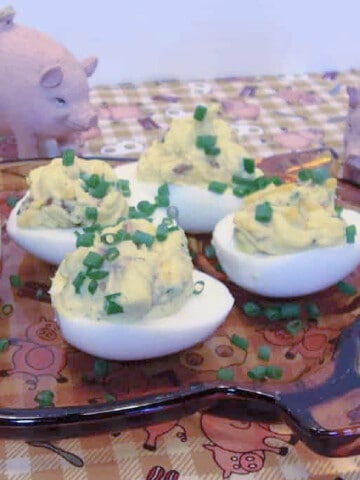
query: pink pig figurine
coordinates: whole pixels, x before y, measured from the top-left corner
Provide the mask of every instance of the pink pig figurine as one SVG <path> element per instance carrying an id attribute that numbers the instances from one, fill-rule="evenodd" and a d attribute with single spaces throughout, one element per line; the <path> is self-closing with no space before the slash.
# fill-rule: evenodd
<path id="1" fill-rule="evenodd" d="M 19 158 L 31 158 L 45 156 L 57 156 L 67 148 L 77 149 L 76 137 L 81 132 L 97 125 L 97 118 L 89 103 L 89 87 L 87 78 L 93 74 L 97 65 L 97 57 L 90 57 L 80 62 L 66 49 L 44 34 L 36 30 L 14 24 L 14 10 L 10 7 L 0 9 L 0 132 L 4 134 L 13 133 L 16 139 Z"/>

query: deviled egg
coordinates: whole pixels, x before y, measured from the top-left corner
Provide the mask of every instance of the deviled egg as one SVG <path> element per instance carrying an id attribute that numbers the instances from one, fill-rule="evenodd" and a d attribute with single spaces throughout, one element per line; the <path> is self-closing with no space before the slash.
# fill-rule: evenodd
<path id="1" fill-rule="evenodd" d="M 338 282 L 353 271 L 360 264 L 360 245 L 359 236 L 355 234 L 360 228 L 360 213 L 350 210 L 341 210 L 335 207 L 336 178 L 325 178 L 310 171 L 302 171 L 298 182 L 279 186 L 269 185 L 266 189 L 249 195 L 244 201 L 243 206 L 233 214 L 227 216 L 218 223 L 214 229 L 212 241 L 219 261 L 224 271 L 234 283 L 252 292 L 271 297 L 291 297 L 309 294 L 326 288 Z"/>
<path id="2" fill-rule="evenodd" d="M 170 218 L 165 218 L 160 224 L 144 219 L 128 219 L 96 235 L 92 246 L 79 248 L 65 256 L 53 278 L 50 295 L 63 336 L 70 344 L 90 354 L 104 358 L 118 360 L 137 360 L 160 356 L 179 351 L 205 339 L 223 322 L 233 305 L 233 298 L 223 284 L 200 272 L 194 271 L 184 232 Z"/>
<path id="3" fill-rule="evenodd" d="M 262 188 L 267 184 L 278 179 L 265 179 L 261 170 L 257 168 L 254 160 L 248 156 L 243 147 L 234 141 L 230 126 L 219 116 L 216 106 L 207 107 L 198 105 L 193 115 L 172 120 L 170 128 L 163 139 L 154 141 L 142 155 L 137 163 L 120 166 L 115 169 L 119 178 L 128 179 L 132 188 L 141 191 L 150 196 L 155 197 L 160 184 L 168 184 L 170 204 L 178 209 L 178 223 L 186 231 L 192 233 L 208 233 L 212 231 L 216 223 L 227 214 L 240 207 L 244 196 L 253 191 Z"/>
<path id="4" fill-rule="evenodd" d="M 73 151 L 67 151 L 63 158 L 58 158 L 45 165 L 32 170 L 27 178 L 29 189 L 26 194 L 17 204 L 10 214 L 7 224 L 7 230 L 10 236 L 23 248 L 30 253 L 50 263 L 59 264 L 66 253 L 87 242 L 92 235 L 91 230 L 98 226 L 105 227 L 115 224 L 120 218 L 137 213 L 137 207 L 140 201 L 145 210 L 150 203 L 143 193 L 139 198 L 135 192 L 130 191 L 128 182 L 119 180 L 111 166 L 104 161 L 96 160 L 85 160 L 75 157 Z M 157 213 L 160 219 L 165 215 L 165 211 Z M 81 229 L 86 229 L 86 235 Z"/>

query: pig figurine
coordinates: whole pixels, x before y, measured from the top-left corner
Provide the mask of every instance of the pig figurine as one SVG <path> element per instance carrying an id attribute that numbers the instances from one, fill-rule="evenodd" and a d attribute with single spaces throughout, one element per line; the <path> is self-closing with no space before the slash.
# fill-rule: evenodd
<path id="1" fill-rule="evenodd" d="M 87 78 L 93 74 L 97 65 L 97 57 L 90 57 L 80 62 L 65 48 L 44 34 L 24 26 L 14 24 L 14 10 L 10 7 L 0 9 L 0 134 L 13 134 L 16 139 L 19 158 L 32 158 L 44 156 L 50 157 L 57 156 L 68 147 L 77 150 L 77 136 L 83 131 L 96 126 L 97 118 L 89 103 L 89 87 Z"/>

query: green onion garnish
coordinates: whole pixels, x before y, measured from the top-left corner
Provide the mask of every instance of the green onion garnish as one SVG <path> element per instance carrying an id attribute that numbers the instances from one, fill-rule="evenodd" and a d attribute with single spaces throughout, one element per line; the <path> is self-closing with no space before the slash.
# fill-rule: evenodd
<path id="1" fill-rule="evenodd" d="M 271 183 L 270 179 L 264 176 L 263 176 L 256 178 L 254 181 L 255 189 L 257 190 L 261 190 L 265 188 Z"/>
<path id="2" fill-rule="evenodd" d="M 282 318 L 286 319 L 295 318 L 299 318 L 301 312 L 301 308 L 300 304 L 296 303 L 286 303 L 281 305 L 281 314 Z"/>
<path id="3" fill-rule="evenodd" d="M 116 242 L 120 242 L 128 240 L 131 240 L 131 234 L 122 229 L 121 229 L 117 231 L 115 235 L 116 241 Z"/>
<path id="4" fill-rule="evenodd" d="M 342 217 L 341 216 L 343 210 L 343 207 L 339 205 L 335 205 L 334 208 L 336 213 L 338 217 Z"/>
<path id="5" fill-rule="evenodd" d="M 130 187 L 129 184 L 129 180 L 125 179 L 119 179 L 116 184 L 117 189 L 121 190 L 122 193 L 124 197 L 130 197 L 131 195 Z"/>
<path id="6" fill-rule="evenodd" d="M 147 216 L 146 214 L 137 210 L 136 207 L 132 206 L 129 207 L 128 217 L 131 219 L 133 219 L 146 218 Z"/>
<path id="7" fill-rule="evenodd" d="M 267 367 L 265 366 L 259 365 L 254 367 L 247 372 L 248 377 L 254 380 L 261 380 L 265 379 L 267 371 Z"/>
<path id="8" fill-rule="evenodd" d="M 214 259 L 216 258 L 216 254 L 214 246 L 211 244 L 207 244 L 205 247 L 204 251 L 205 255 L 208 259 Z"/>
<path id="9" fill-rule="evenodd" d="M 241 349 L 245 351 L 247 351 L 249 346 L 249 341 L 246 339 L 235 334 L 233 334 L 230 339 L 230 342 Z"/>
<path id="10" fill-rule="evenodd" d="M 162 207 L 164 208 L 169 206 L 170 204 L 170 200 L 168 196 L 163 196 L 157 195 L 155 198 L 156 206 L 158 207 Z"/>
<path id="11" fill-rule="evenodd" d="M 75 233 L 77 237 L 76 243 L 76 247 L 89 247 L 93 246 L 95 235 L 94 233 L 90 232 L 83 233 L 75 232 Z"/>
<path id="12" fill-rule="evenodd" d="M 98 287 L 98 283 L 97 280 L 93 279 L 91 279 L 90 283 L 89 281 L 88 289 L 89 293 L 93 295 L 96 291 Z"/>
<path id="13" fill-rule="evenodd" d="M 207 108 L 205 106 L 201 105 L 197 105 L 194 112 L 193 117 L 194 119 L 198 121 L 202 121 L 205 117 L 207 112 Z"/>
<path id="14" fill-rule="evenodd" d="M 90 188 L 95 188 L 99 185 L 100 181 L 100 178 L 98 174 L 92 174 L 86 181 L 87 186 Z"/>
<path id="15" fill-rule="evenodd" d="M 20 288 L 22 284 L 22 283 L 21 279 L 19 275 L 10 275 L 10 283 L 12 287 L 16 288 Z"/>
<path id="16" fill-rule="evenodd" d="M 325 167 L 321 167 L 314 169 L 312 172 L 312 179 L 315 184 L 323 184 L 329 177 L 329 172 L 327 168 Z"/>
<path id="17" fill-rule="evenodd" d="M 215 146 L 217 139 L 217 137 L 212 135 L 198 135 L 196 139 L 196 144 L 197 148 L 205 149 L 208 148 Z"/>
<path id="18" fill-rule="evenodd" d="M 148 201 L 147 200 L 143 200 L 139 202 L 138 201 L 137 208 L 138 210 L 143 213 L 147 216 L 149 216 L 153 214 L 155 210 L 156 206 L 157 205 L 152 204 Z"/>
<path id="19" fill-rule="evenodd" d="M 94 372 L 96 376 L 102 377 L 106 375 L 110 372 L 111 368 L 111 367 L 108 361 L 104 359 L 99 359 L 101 358 L 97 359 L 96 359 L 94 363 Z"/>
<path id="20" fill-rule="evenodd" d="M 167 239 L 168 235 L 168 227 L 163 223 L 159 224 L 156 231 L 156 239 L 159 241 L 164 241 Z"/>
<path id="21" fill-rule="evenodd" d="M 108 315 L 119 313 L 123 313 L 123 307 L 114 301 L 112 300 L 107 299 L 105 303 L 105 310 Z"/>
<path id="22" fill-rule="evenodd" d="M 7 198 L 6 203 L 10 208 L 14 208 L 17 203 L 19 199 L 15 196 L 14 195 L 9 195 Z"/>
<path id="23" fill-rule="evenodd" d="M 107 251 L 105 256 L 108 261 L 112 261 L 118 257 L 120 253 L 118 249 L 115 247 L 110 247 Z"/>
<path id="24" fill-rule="evenodd" d="M 312 180 L 312 170 L 308 169 L 301 169 L 298 173 L 298 179 L 303 182 L 305 182 L 309 180 Z"/>
<path id="25" fill-rule="evenodd" d="M 231 368 L 219 368 L 217 372 L 217 380 L 226 381 L 230 381 L 234 379 L 234 370 Z"/>
<path id="26" fill-rule="evenodd" d="M 91 251 L 87 254 L 87 255 L 83 261 L 83 264 L 88 267 L 95 268 L 99 268 L 102 266 L 104 259 L 101 255 L 95 252 Z"/>
<path id="27" fill-rule="evenodd" d="M 267 319 L 271 321 L 277 321 L 282 319 L 281 306 L 266 306 L 265 308 L 264 306 L 263 312 Z"/>
<path id="28" fill-rule="evenodd" d="M 79 272 L 75 278 L 72 283 L 75 289 L 75 291 L 76 293 L 80 293 L 80 289 L 86 278 L 86 274 L 83 272 Z"/>
<path id="29" fill-rule="evenodd" d="M 347 295 L 353 295 L 357 293 L 357 289 L 352 285 L 346 282 L 342 281 L 341 281 L 336 284 L 339 291 Z"/>
<path id="30" fill-rule="evenodd" d="M 226 183 L 215 181 L 211 181 L 208 185 L 208 190 L 214 192 L 214 193 L 223 194 L 225 191 L 228 185 Z"/>
<path id="31" fill-rule="evenodd" d="M 221 153 L 221 149 L 219 147 L 215 146 L 210 146 L 212 147 L 206 147 L 204 150 L 205 154 L 211 156 L 216 156 L 220 154 Z"/>
<path id="32" fill-rule="evenodd" d="M 201 294 L 204 289 L 205 283 L 203 280 L 198 280 L 200 281 L 195 282 L 193 292 L 193 294 L 197 295 Z"/>
<path id="33" fill-rule="evenodd" d="M 282 179 L 276 176 L 272 176 L 270 177 L 269 178 L 270 182 L 277 186 L 279 186 L 283 184 L 285 182 Z"/>
<path id="34" fill-rule="evenodd" d="M 244 169 L 247 173 L 252 174 L 255 172 L 255 164 L 254 159 L 250 158 L 243 158 L 243 163 Z"/>
<path id="35" fill-rule="evenodd" d="M 110 186 L 110 183 L 102 179 L 101 179 L 97 186 L 94 188 L 90 188 L 89 192 L 91 196 L 92 196 L 99 199 L 104 197 L 107 193 L 108 190 Z"/>
<path id="36" fill-rule="evenodd" d="M 109 272 L 104 270 L 89 270 L 87 273 L 87 277 L 91 279 L 97 280 L 101 280 L 105 278 L 109 275 Z"/>
<path id="37" fill-rule="evenodd" d="M 155 238 L 154 236 L 143 231 L 137 230 L 132 234 L 131 239 L 135 244 L 139 245 L 143 244 L 150 248 L 153 243 L 154 243 Z"/>
<path id="38" fill-rule="evenodd" d="M 241 308 L 246 315 L 252 318 L 254 318 L 260 316 L 262 313 L 262 308 L 255 302 L 250 301 L 245 303 L 244 303 Z"/>
<path id="39" fill-rule="evenodd" d="M 233 188 L 232 192 L 234 196 L 241 197 L 248 195 L 253 192 L 253 188 L 247 185 L 238 185 L 234 187 Z"/>
<path id="40" fill-rule="evenodd" d="M 273 365 L 266 367 L 266 375 L 268 378 L 277 380 L 281 379 L 281 378 L 283 374 L 283 370 L 281 367 Z"/>
<path id="41" fill-rule="evenodd" d="M 100 240 L 103 241 L 101 242 L 107 245 L 113 245 L 119 242 L 120 241 L 118 238 L 118 232 L 114 233 L 105 233 L 100 236 Z"/>
<path id="42" fill-rule="evenodd" d="M 306 305 L 306 309 L 308 316 L 309 319 L 317 319 L 320 314 L 319 308 L 318 307 L 316 303 L 312 302 L 311 302 L 307 304 Z"/>
<path id="43" fill-rule="evenodd" d="M 169 196 L 169 187 L 167 183 L 163 184 L 158 187 L 158 195 L 161 196 Z"/>
<path id="44" fill-rule="evenodd" d="M 300 319 L 297 319 L 290 321 L 286 324 L 285 329 L 290 335 L 295 336 L 304 329 L 304 325 L 302 321 Z"/>
<path id="45" fill-rule="evenodd" d="M 259 222 L 263 223 L 267 223 L 271 221 L 272 215 L 272 209 L 271 204 L 267 201 L 265 202 L 257 205 L 255 211 L 255 219 Z"/>
<path id="46" fill-rule="evenodd" d="M 70 149 L 68 149 L 64 151 L 62 157 L 62 162 L 63 166 L 71 166 L 74 164 L 75 154 L 74 150 Z"/>
<path id="47" fill-rule="evenodd" d="M 7 338 L 0 338 L 0 352 L 1 352 L 5 351 L 8 346 L 9 342 Z"/>
<path id="48" fill-rule="evenodd" d="M 93 207 L 86 207 L 85 211 L 85 215 L 86 219 L 90 220 L 95 222 L 97 220 L 98 216 L 98 212 L 97 208 Z"/>
<path id="49" fill-rule="evenodd" d="M 355 239 L 357 231 L 355 225 L 348 225 L 346 228 L 346 239 L 347 243 L 355 243 Z"/>
<path id="50" fill-rule="evenodd" d="M 264 346 L 260 346 L 257 353 L 258 358 L 264 361 L 268 361 L 270 357 L 271 351 L 270 347 L 266 345 L 262 345 Z"/>

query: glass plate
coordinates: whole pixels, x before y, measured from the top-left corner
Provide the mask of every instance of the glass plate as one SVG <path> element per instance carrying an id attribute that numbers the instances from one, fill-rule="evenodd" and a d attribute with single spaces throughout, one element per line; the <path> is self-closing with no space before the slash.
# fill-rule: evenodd
<path id="1" fill-rule="evenodd" d="M 346 295 L 333 287 L 314 295 L 295 300 L 301 303 L 305 328 L 295 335 L 290 335 L 282 322 L 270 322 L 264 318 L 249 319 L 241 310 L 243 303 L 250 300 L 272 307 L 277 301 L 257 297 L 234 286 L 217 267 L 215 259 L 209 259 L 205 254 L 209 236 L 189 237 L 189 244 L 194 253 L 194 261 L 197 266 L 225 282 L 234 294 L 236 305 L 223 325 L 206 341 L 180 353 L 147 361 L 127 362 L 112 362 L 94 358 L 73 348 L 64 341 L 54 320 L 54 313 L 49 301 L 48 288 L 55 269 L 28 254 L 10 240 L 6 232 L 6 219 L 10 211 L 8 197 L 21 197 L 26 189 L 26 176 L 29 171 L 47 160 L 31 161 L 4 161 L 0 163 L 0 209 L 2 225 L 2 255 L 0 288 L 0 437 L 32 440 L 58 438 L 109 432 L 166 421 L 204 410 L 229 418 L 265 421 L 284 420 L 311 449 L 323 455 L 344 456 L 360 453 L 360 385 L 358 373 L 358 358 L 360 294 Z M 293 178 L 301 166 L 329 165 L 334 162 L 334 154 L 324 150 L 291 153 L 264 159 L 260 164 L 265 171 Z M 263 362 L 256 357 L 260 345 L 269 345 L 271 349 L 269 364 L 282 367 L 282 376 L 279 380 L 251 381 L 248 375 L 250 369 Z M 339 189 L 343 204 L 360 205 L 358 188 L 341 183 Z M 306 319 L 306 304 L 316 302 L 322 314 L 315 320 Z M 234 334 L 247 339 L 250 347 L 244 350 L 231 343 Z M 11 287 L 8 277 L 18 273 L 23 281 L 20 288 Z M 360 268 L 345 280 L 360 288 Z"/>

